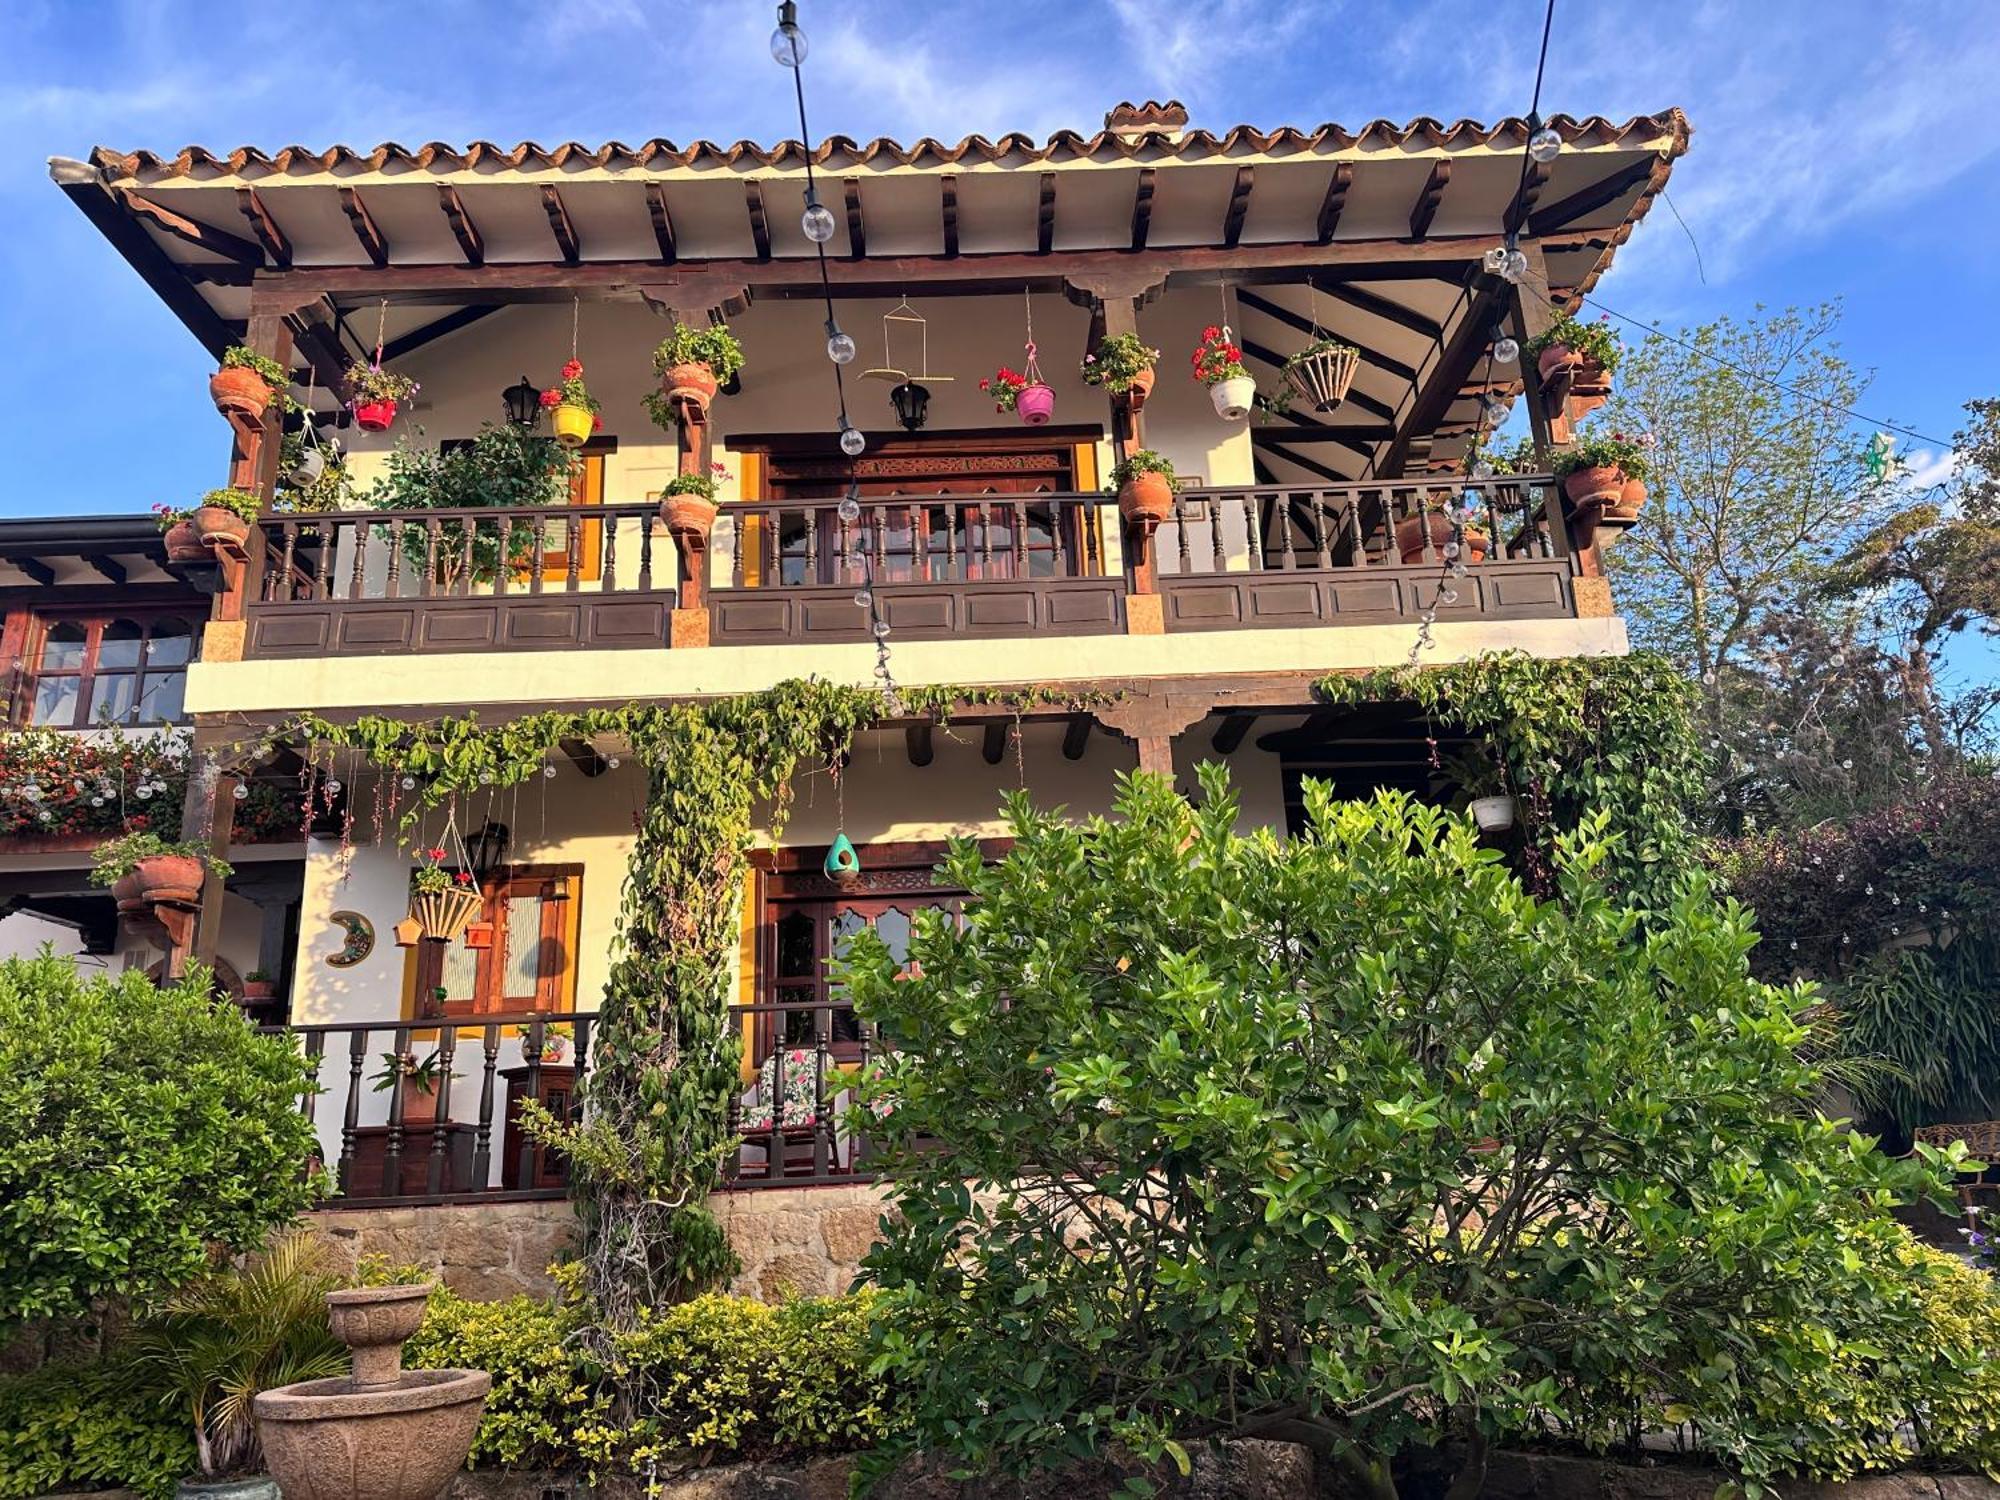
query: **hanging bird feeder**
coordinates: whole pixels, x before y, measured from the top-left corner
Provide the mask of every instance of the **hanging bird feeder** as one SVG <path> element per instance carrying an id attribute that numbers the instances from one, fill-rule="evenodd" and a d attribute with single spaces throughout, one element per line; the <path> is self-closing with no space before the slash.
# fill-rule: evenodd
<path id="1" fill-rule="evenodd" d="M 891 383 L 890 401 L 900 424 L 907 431 L 917 431 L 925 424 L 932 385 L 950 383 L 955 377 L 931 373 L 928 363 L 928 322 L 904 297 L 883 316 L 884 364 L 862 371 L 862 378 Z M 899 354 L 916 356 L 913 364 L 899 363 Z M 917 346 L 913 351 L 907 347 L 913 339 Z"/>

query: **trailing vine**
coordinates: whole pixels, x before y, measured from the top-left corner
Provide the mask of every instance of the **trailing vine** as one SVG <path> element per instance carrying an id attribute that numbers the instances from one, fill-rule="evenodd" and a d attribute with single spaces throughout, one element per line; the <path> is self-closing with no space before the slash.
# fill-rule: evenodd
<path id="1" fill-rule="evenodd" d="M 1543 893 L 1554 888 L 1554 840 L 1591 812 L 1605 813 L 1618 840 L 1611 867 L 1614 882 L 1634 901 L 1647 906 L 1666 900 L 1675 879 L 1699 857 L 1693 811 L 1704 787 L 1704 758 L 1699 748 L 1694 689 L 1665 658 L 1647 652 L 1618 657 L 1544 659 L 1508 651 L 1441 666 L 1387 668 L 1357 676 L 1329 676 L 1314 684 L 1317 695 L 1333 705 L 1409 700 L 1438 721 L 1485 737 L 1503 765 L 1523 811 L 1526 878 Z"/>

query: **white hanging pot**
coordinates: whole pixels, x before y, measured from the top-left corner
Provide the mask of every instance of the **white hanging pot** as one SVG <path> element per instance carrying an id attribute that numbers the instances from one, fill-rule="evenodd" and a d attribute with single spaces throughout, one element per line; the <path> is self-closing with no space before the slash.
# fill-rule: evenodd
<path id="1" fill-rule="evenodd" d="M 1507 831 L 1513 827 L 1516 819 L 1516 799 L 1510 795 L 1496 795 L 1473 799 L 1470 803 L 1470 810 L 1479 829 L 1485 833 L 1495 833 Z"/>
<path id="2" fill-rule="evenodd" d="M 286 477 L 289 484 L 297 489 L 310 489 L 322 477 L 325 467 L 325 457 L 317 447 L 308 446 L 304 450 L 299 460 L 288 472 Z"/>
<path id="3" fill-rule="evenodd" d="M 1256 395 L 1255 380 L 1247 375 L 1215 381 L 1209 388 L 1213 404 L 1218 415 L 1226 421 L 1241 421 L 1250 414 Z"/>
<path id="4" fill-rule="evenodd" d="M 1359 353 L 1357 349 L 1341 345 L 1332 345 L 1287 362 L 1284 371 L 1285 379 L 1299 397 L 1311 404 L 1316 411 L 1329 412 L 1337 408 L 1346 398 L 1358 367 Z"/>

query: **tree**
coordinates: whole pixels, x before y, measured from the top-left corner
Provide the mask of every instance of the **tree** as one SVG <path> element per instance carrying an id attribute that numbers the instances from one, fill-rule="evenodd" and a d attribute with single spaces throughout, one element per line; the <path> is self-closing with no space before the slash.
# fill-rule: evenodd
<path id="1" fill-rule="evenodd" d="M 1370 1500 L 1397 1494 L 1396 1455 L 1414 1445 L 1451 1445 L 1451 1500 L 1477 1494 L 1488 1445 L 1510 1434 L 1560 1432 L 1600 1443 L 1639 1427 L 1696 1422 L 1710 1448 L 1755 1479 L 1786 1466 L 1827 1427 L 1809 1411 L 1760 1420 L 1875 1340 L 1918 1339 L 1918 1292 L 1887 1269 L 1906 1242 L 1887 1212 L 1899 1195 L 1942 1186 L 1922 1163 L 1886 1159 L 1809 1108 L 1816 1077 L 1797 1057 L 1806 994 L 1756 983 L 1747 973 L 1748 917 L 1691 873 L 1649 925 L 1605 893 L 1601 825 L 1565 840 L 1556 901 L 1536 901 L 1465 821 L 1394 794 L 1345 805 L 1309 781 L 1304 838 L 1236 834 L 1237 802 L 1219 767 L 1204 767 L 1198 810 L 1153 776 L 1127 778 L 1113 819 L 1076 824 L 1012 801 L 1013 851 L 990 868 L 963 842 L 947 855 L 944 878 L 969 892 L 962 925 L 927 914 L 901 969 L 882 943 L 859 934 L 842 977 L 861 1012 L 895 1042 L 866 1091 L 894 1204 L 866 1273 L 887 1289 L 875 1368 L 910 1385 L 917 1419 L 909 1441 L 1014 1471 L 1103 1453 L 1115 1442 L 1157 1461 L 1193 1438 L 1260 1434 L 1310 1443 Z"/>
<path id="2" fill-rule="evenodd" d="M 1830 305 L 1741 320 L 1723 318 L 1672 336 L 1655 331 L 1622 356 L 1618 391 L 1600 419 L 1614 429 L 1652 434 L 1650 501 L 1641 524 L 1606 553 L 1617 598 L 1639 641 L 1665 652 L 1704 685 L 1712 725 L 1724 719 L 1722 674 L 1750 648 L 1773 615 L 1797 606 L 1880 506 L 1884 487 L 1866 474 L 1849 415 L 1868 384 L 1830 341 L 1840 313 Z"/>
<path id="3" fill-rule="evenodd" d="M 118 1295 L 145 1302 L 207 1273 L 213 1248 L 248 1251 L 318 1198 L 318 1180 L 306 1171 L 317 1139 L 298 1102 L 314 1086 L 312 1067 L 287 1037 L 259 1035 L 228 1002 L 213 999 L 205 971 L 157 989 L 139 972 L 84 976 L 70 960 L 47 955 L 0 961 L 0 1330 L 24 1319 L 82 1313 L 99 1297 Z"/>
<path id="4" fill-rule="evenodd" d="M 444 449 L 418 448 L 400 440 L 386 460 L 384 472 L 360 498 L 368 508 L 395 510 L 497 511 L 494 521 L 443 519 L 434 538 L 422 523 L 406 523 L 400 540 L 407 562 L 420 573 L 428 570 L 437 587 L 447 591 L 463 582 L 492 583 L 502 564 L 501 512 L 521 508 L 545 508 L 564 504 L 578 459 L 554 441 L 512 423 L 486 424 L 473 440 Z M 507 566 L 526 565 L 537 547 L 563 547 L 563 536 L 542 536 L 540 528 L 523 523 L 509 531 L 505 542 Z"/>

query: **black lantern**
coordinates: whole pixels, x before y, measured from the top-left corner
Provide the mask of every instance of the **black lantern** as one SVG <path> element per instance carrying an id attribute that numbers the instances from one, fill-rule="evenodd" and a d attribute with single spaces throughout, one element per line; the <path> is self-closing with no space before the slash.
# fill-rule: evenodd
<path id="1" fill-rule="evenodd" d="M 505 824 L 488 821 L 465 842 L 466 855 L 473 875 L 482 879 L 498 870 L 505 863 L 511 840 L 510 831 Z"/>
<path id="2" fill-rule="evenodd" d="M 904 429 L 913 432 L 923 427 L 926 420 L 930 392 L 922 385 L 906 380 L 893 388 L 890 397 L 896 416 Z"/>
<path id="3" fill-rule="evenodd" d="M 501 393 L 508 421 L 514 425 L 526 428 L 534 426 L 539 419 L 540 403 L 540 392 L 524 374 L 519 384 L 507 388 Z"/>

